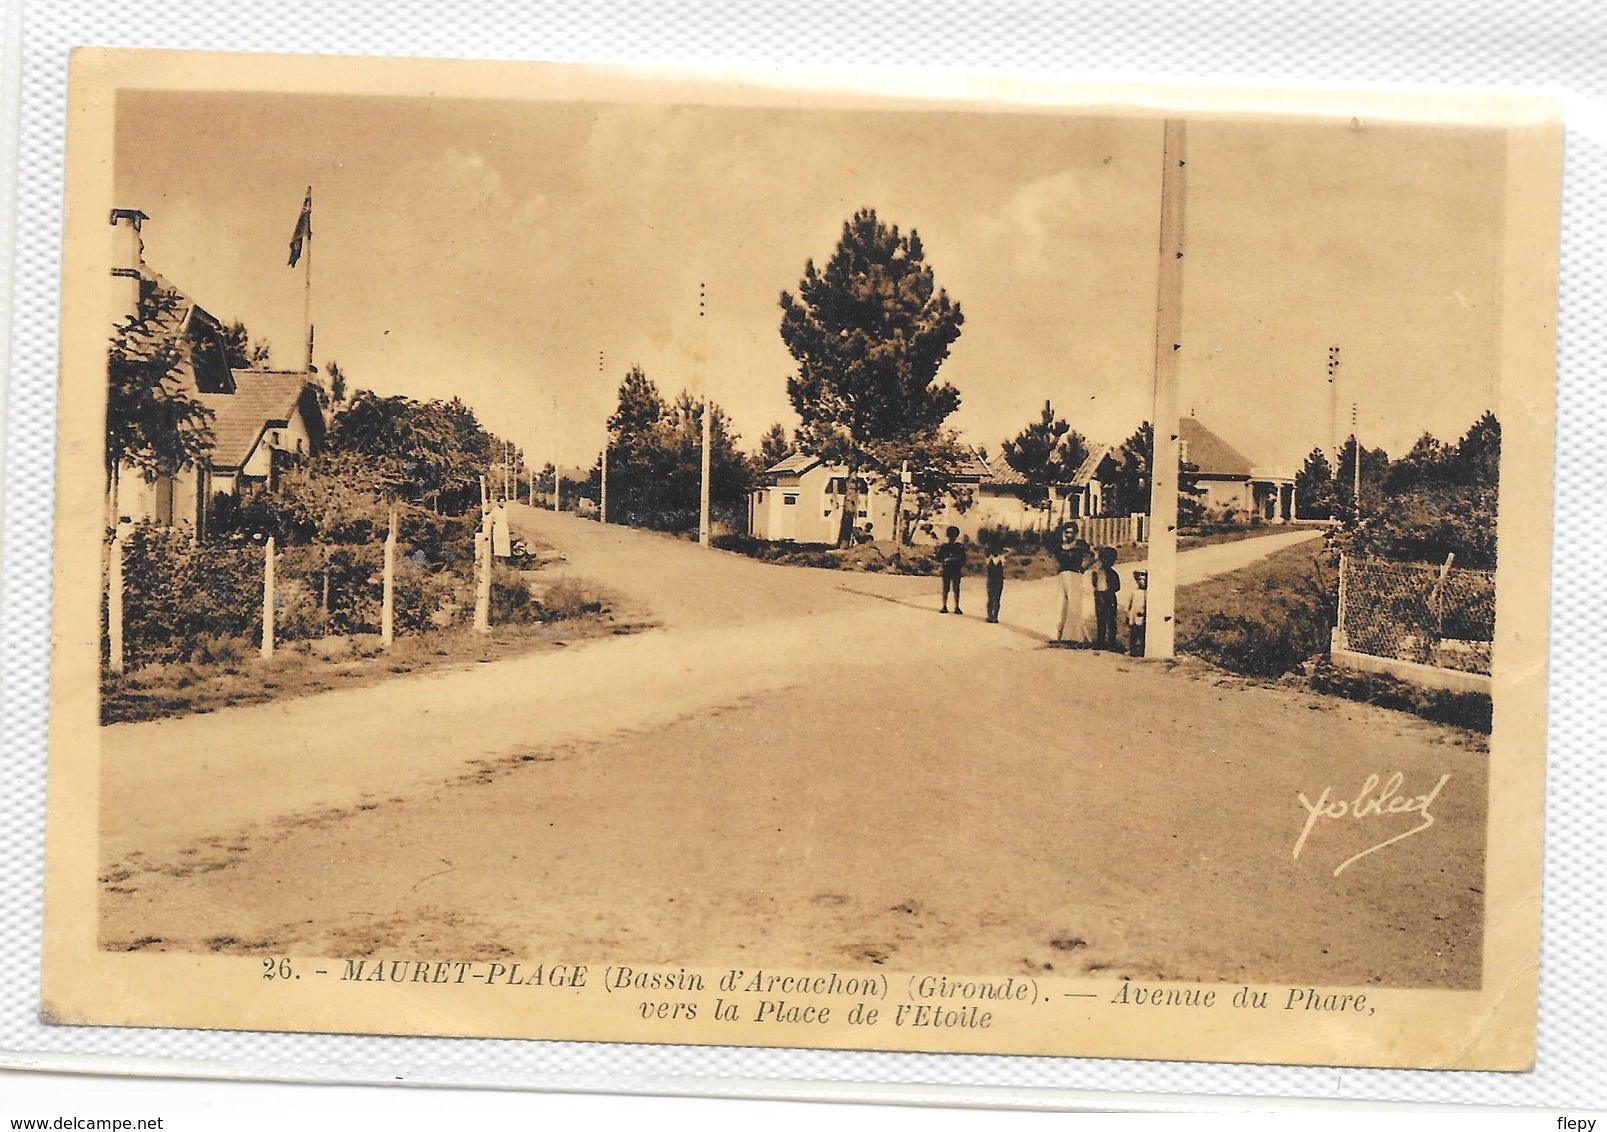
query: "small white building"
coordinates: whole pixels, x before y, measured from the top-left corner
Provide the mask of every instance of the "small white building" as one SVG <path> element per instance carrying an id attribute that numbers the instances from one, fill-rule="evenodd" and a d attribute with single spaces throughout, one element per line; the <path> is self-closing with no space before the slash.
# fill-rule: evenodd
<path id="1" fill-rule="evenodd" d="M 826 465 L 820 458 L 794 452 L 766 470 L 765 484 L 750 492 L 748 531 L 756 537 L 772 541 L 823 544 L 836 543 L 846 500 L 847 468 L 841 465 Z M 893 529 L 894 497 L 873 489 L 870 479 L 860 476 L 858 509 L 853 521 L 856 529 L 863 530 L 868 523 L 873 538 L 890 538 Z"/>
<path id="2" fill-rule="evenodd" d="M 772 541 L 824 544 L 836 543 L 846 500 L 847 468 L 796 452 L 765 471 L 763 484 L 749 495 L 748 531 L 755 537 Z M 1025 479 L 1006 466 L 995 468 L 975 453 L 951 480 L 957 490 L 968 492 L 970 504 L 962 511 L 952 502 L 928 522 L 937 533 L 952 525 L 974 540 L 979 530 L 989 527 L 1024 529 L 1041 522 L 1042 510 L 1025 500 Z M 884 489 L 867 476 L 859 476 L 858 508 L 853 519 L 855 528 L 881 541 L 893 538 L 897 493 Z"/>
<path id="3" fill-rule="evenodd" d="M 1198 485 L 1205 490 L 1199 500 L 1204 507 L 1207 521 L 1229 520 L 1243 522 L 1255 516 L 1266 522 L 1283 523 L 1294 518 L 1294 474 L 1283 470 L 1256 466 L 1220 437 L 1191 416 L 1180 421 L 1181 460 L 1198 468 Z"/>

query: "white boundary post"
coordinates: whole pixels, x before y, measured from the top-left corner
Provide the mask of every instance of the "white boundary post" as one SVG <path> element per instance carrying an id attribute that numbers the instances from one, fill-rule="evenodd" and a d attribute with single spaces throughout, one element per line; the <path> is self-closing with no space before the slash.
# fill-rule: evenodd
<path id="1" fill-rule="evenodd" d="M 1346 577 L 1347 573 L 1347 555 L 1341 551 L 1338 566 L 1338 590 L 1336 624 L 1331 637 L 1330 651 L 1348 651 L 1348 638 L 1345 630 L 1347 595 Z"/>
<path id="2" fill-rule="evenodd" d="M 476 586 L 476 598 L 474 616 L 474 630 L 480 632 L 489 632 L 490 568 L 491 541 L 484 518 L 480 529 L 475 536 Z"/>
<path id="3" fill-rule="evenodd" d="M 124 672 L 125 660 L 124 616 L 124 555 L 123 524 L 118 521 L 113 533 L 108 564 L 108 665 L 111 671 L 119 673 Z"/>
<path id="4" fill-rule="evenodd" d="M 272 658 L 275 645 L 275 611 L 274 607 L 275 585 L 275 539 L 270 534 L 265 541 L 264 556 L 263 609 L 263 625 L 261 645 L 261 656 L 265 661 Z"/>
<path id="5" fill-rule="evenodd" d="M 398 519 L 396 503 L 390 505 L 388 531 L 383 550 L 383 580 L 381 642 L 383 647 L 390 647 L 394 638 L 394 572 Z"/>

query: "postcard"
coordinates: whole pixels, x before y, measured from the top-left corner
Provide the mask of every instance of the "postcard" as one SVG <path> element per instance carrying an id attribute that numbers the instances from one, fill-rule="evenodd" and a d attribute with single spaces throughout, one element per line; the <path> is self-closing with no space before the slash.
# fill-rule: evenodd
<path id="1" fill-rule="evenodd" d="M 1517 97 L 1125 87 L 854 73 L 716 74 L 543 65 L 81 50 L 72 61 L 66 195 L 43 1016 L 76 1024 L 1513 1070 L 1533 1063 L 1536 1025 L 1561 128 L 1553 103 Z"/>

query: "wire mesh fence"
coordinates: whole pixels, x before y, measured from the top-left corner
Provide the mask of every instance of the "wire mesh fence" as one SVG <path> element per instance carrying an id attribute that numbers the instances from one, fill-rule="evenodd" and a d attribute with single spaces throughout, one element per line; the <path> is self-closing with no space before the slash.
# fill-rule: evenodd
<path id="1" fill-rule="evenodd" d="M 1487 675 L 1491 672 L 1491 653 L 1495 622 L 1495 580 L 1494 571 L 1455 568 L 1452 562 L 1441 565 L 1380 560 L 1344 555 L 1340 562 L 1339 648 L 1374 656 Z"/>

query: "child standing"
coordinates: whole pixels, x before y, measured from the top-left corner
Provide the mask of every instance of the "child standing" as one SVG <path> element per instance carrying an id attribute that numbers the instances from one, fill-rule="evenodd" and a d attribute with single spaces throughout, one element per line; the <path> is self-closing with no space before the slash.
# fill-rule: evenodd
<path id="1" fill-rule="evenodd" d="M 960 583 L 966 560 L 966 548 L 959 540 L 960 530 L 955 526 L 949 526 L 946 530 L 947 541 L 938 547 L 934 556 L 940 565 L 942 580 L 942 613 L 949 613 L 948 601 L 951 590 L 954 598 L 954 614 L 961 614 L 960 601 Z"/>
<path id="2" fill-rule="evenodd" d="M 1147 606 L 1147 571 L 1135 571 L 1133 575 L 1134 588 L 1129 594 L 1126 605 L 1126 617 L 1128 626 L 1129 646 L 1129 655 L 1142 658 L 1145 654 L 1145 645 Z"/>
<path id="3" fill-rule="evenodd" d="M 1096 626 L 1094 647 L 1101 650 L 1118 651 L 1119 647 L 1117 636 L 1117 594 L 1121 587 L 1120 579 L 1113 568 L 1117 558 L 1117 552 L 1114 547 L 1100 546 L 1097 551 L 1098 565 L 1092 576 Z"/>
<path id="4" fill-rule="evenodd" d="M 990 548 L 986 563 L 987 623 L 998 623 L 1005 575 L 1005 561 L 1004 548 L 996 541 Z"/>

